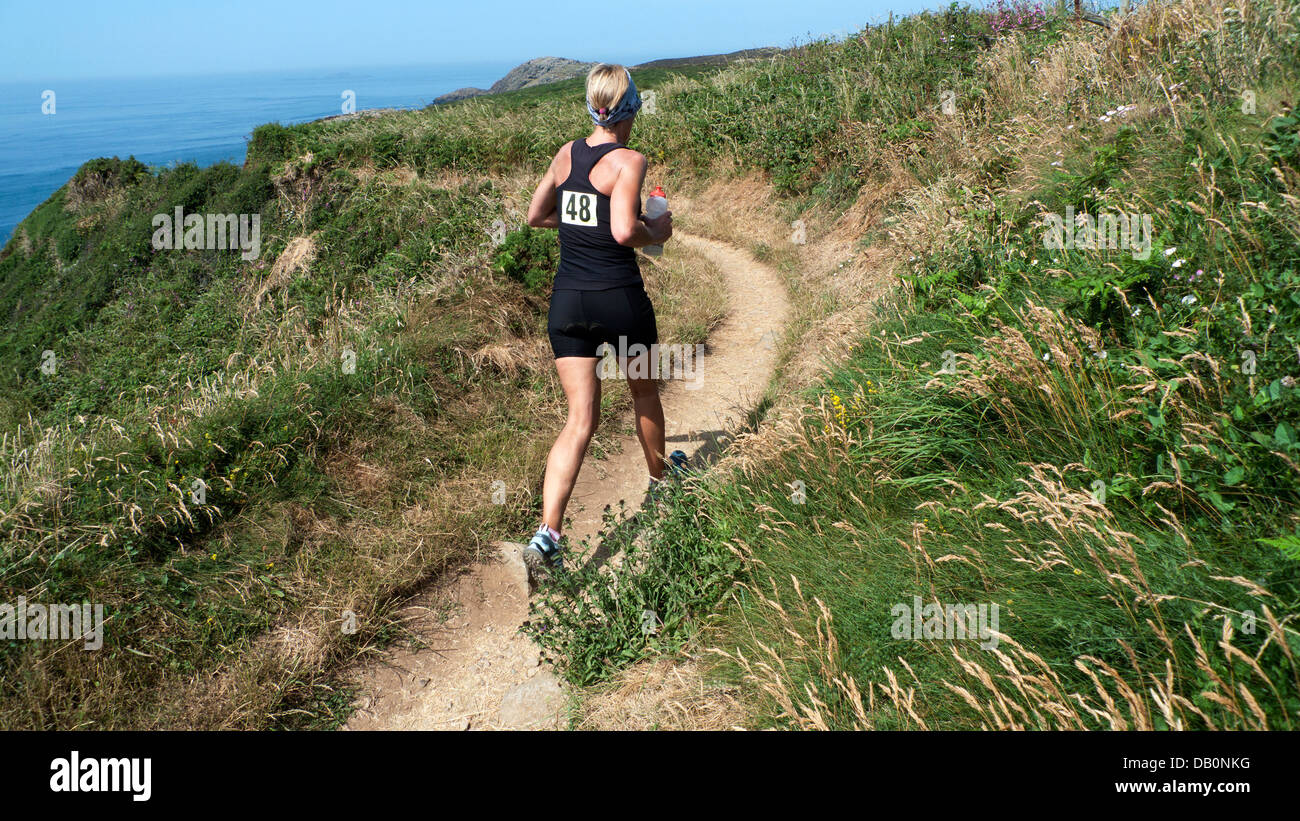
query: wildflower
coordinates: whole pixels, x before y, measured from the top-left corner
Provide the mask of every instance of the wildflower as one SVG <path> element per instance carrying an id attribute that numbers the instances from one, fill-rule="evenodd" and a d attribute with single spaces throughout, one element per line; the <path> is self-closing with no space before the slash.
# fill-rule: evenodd
<path id="1" fill-rule="evenodd" d="M 1136 317 L 1140 316 L 1141 312 L 1141 307 L 1139 306 L 1134 308 L 1131 312 L 1131 316 Z"/>
<path id="2" fill-rule="evenodd" d="M 1177 247 L 1171 247 L 1164 250 L 1165 257 L 1169 257 L 1177 251 Z"/>
<path id="3" fill-rule="evenodd" d="M 1195 304 L 1197 300 L 1196 296 L 1192 294 L 1188 294 L 1180 300 L 1182 304 L 1190 306 Z"/>
<path id="4" fill-rule="evenodd" d="M 1178 268 L 1185 264 L 1186 260 L 1181 258 L 1172 263 L 1172 268 Z"/>
<path id="5" fill-rule="evenodd" d="M 1286 375 L 1280 380 L 1283 387 L 1290 388 L 1294 388 L 1296 384 L 1296 381 L 1294 377 L 1290 375 Z"/>

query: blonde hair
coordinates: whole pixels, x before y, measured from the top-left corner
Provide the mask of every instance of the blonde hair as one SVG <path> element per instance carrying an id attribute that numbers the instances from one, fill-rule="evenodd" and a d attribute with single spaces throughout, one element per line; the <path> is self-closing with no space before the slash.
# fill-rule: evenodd
<path id="1" fill-rule="evenodd" d="M 587 100 L 592 109 L 598 112 L 603 108 L 607 112 L 597 118 L 603 123 L 627 91 L 629 82 L 626 68 L 618 64 L 601 63 L 593 67 L 587 76 L 586 89 Z"/>

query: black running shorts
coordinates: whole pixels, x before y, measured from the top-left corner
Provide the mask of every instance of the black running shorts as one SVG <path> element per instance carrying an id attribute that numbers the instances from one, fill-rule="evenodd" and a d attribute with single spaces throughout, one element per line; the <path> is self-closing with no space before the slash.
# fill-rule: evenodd
<path id="1" fill-rule="evenodd" d="M 641 284 L 601 290 L 582 290 L 556 289 L 552 294 L 548 318 L 548 334 L 555 358 L 570 357 L 597 357 L 601 343 L 609 343 L 616 353 L 630 349 L 634 345 L 650 346 L 657 343 L 657 328 L 653 305 Z"/>

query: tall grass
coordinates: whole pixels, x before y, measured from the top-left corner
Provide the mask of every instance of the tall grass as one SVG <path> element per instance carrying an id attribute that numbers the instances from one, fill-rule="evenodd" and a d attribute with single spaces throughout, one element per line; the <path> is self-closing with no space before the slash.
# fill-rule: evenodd
<path id="1" fill-rule="evenodd" d="M 1294 118 L 1278 92 L 1295 77 L 1295 4 L 1185 2 L 1148 5 L 1116 24 L 1112 33 L 1006 43 L 983 59 L 1000 105 L 963 123 L 985 139 L 954 175 L 992 185 L 975 191 L 945 184 L 940 208 L 897 206 L 893 238 L 913 260 L 903 266 L 909 295 L 827 387 L 795 447 L 744 480 L 773 512 L 750 525 L 770 535 L 755 555 L 756 576 L 737 601 L 718 649 L 782 724 L 804 727 L 1223 729 L 1293 728 L 1299 707 L 1296 560 L 1280 549 L 1297 532 L 1294 374 L 1297 330 L 1281 309 L 1294 292 L 1296 241 Z M 1153 214 L 1157 235 L 1149 261 L 1123 253 L 1044 250 L 1042 212 L 1122 208 Z M 1000 605 L 1002 642 L 991 652 L 972 642 L 891 638 L 891 607 L 916 596 L 929 603 L 979 602 Z M 1023 116 L 1066 88 L 1081 95 L 1030 128 Z M 809 485 L 807 505 L 794 505 L 779 484 L 800 479 Z M 1241 115 L 1241 90 L 1273 102 L 1254 116 Z M 992 70 L 1024 64 L 1023 48 L 1037 68 L 1005 79 Z M 1244 349 L 1269 366 L 1241 371 Z"/>
<path id="2" fill-rule="evenodd" d="M 743 554 L 730 602 L 711 623 L 695 622 L 697 640 L 715 648 L 718 674 L 747 684 L 752 724 L 806 728 L 1193 729 L 1294 728 L 1300 704 L 1297 625 L 1297 377 L 1300 337 L 1293 311 L 1298 242 L 1296 126 L 1286 90 L 1296 81 L 1297 4 L 1187 0 L 1147 4 L 1102 29 L 1050 18 L 1042 29 L 986 38 L 988 21 L 969 10 L 917 17 L 837 43 L 816 43 L 751 74 L 727 73 L 718 82 L 768 119 L 800 132 L 785 138 L 804 163 L 781 162 L 754 138 L 742 166 L 758 166 L 810 216 L 831 215 L 880 184 L 901 192 L 875 214 L 881 229 L 862 237 L 877 259 L 893 260 L 902 288 L 881 304 L 850 360 L 803 398 L 803 422 L 695 489 L 671 531 L 653 531 L 649 548 L 691 558 Z M 1152 255 L 1044 248 L 1045 214 L 1123 209 L 1153 216 Z M 912 605 L 915 595 L 925 604 L 997 604 L 1001 614 L 997 648 L 933 637 L 894 638 L 895 605 Z M 635 587 L 612 581 L 609 587 L 630 593 L 610 611 L 635 610 Z M 719 131 L 740 135 L 748 116 L 741 110 Z M 939 108 L 943 89 L 955 91 L 955 113 Z M 1249 90 L 1257 111 L 1242 111 Z"/>
<path id="3" fill-rule="evenodd" d="M 753 724 L 817 728 L 1293 728 L 1300 705 L 1296 663 L 1297 441 L 1297 123 L 1288 93 L 1296 81 L 1297 6 L 1293 0 L 1150 2 L 1104 29 L 1060 18 L 995 33 L 988 15 L 956 6 L 717 71 L 651 73 L 637 80 L 659 96 L 633 135 L 657 179 L 715 182 L 732 171 L 764 174 L 791 214 L 830 220 L 854 207 L 868 214 L 862 246 L 898 273 L 900 286 L 835 374 L 802 396 L 802 424 L 767 435 L 768 450 L 685 488 L 676 500 L 614 535 L 629 555 L 617 568 L 583 574 L 539 606 L 532 628 L 575 682 L 599 681 L 648 654 L 703 640 L 716 648 L 720 673 L 746 683 Z M 91 598 L 115 613 L 102 654 L 6 645 L 0 723 L 16 727 L 260 726 L 328 722 L 345 698 L 326 674 L 392 632 L 384 607 L 485 540 L 519 527 L 532 508 L 547 432 L 560 413 L 541 338 L 547 258 L 536 237 L 520 231 L 501 252 L 486 243 L 494 219 L 516 226 L 526 188 L 560 143 L 588 127 L 572 83 L 423 110 L 256 130 L 246 165 L 149 171 L 130 161 L 97 161 L 26 219 L 0 257 L 0 308 L 13 318 L 0 339 L 6 362 L 0 552 L 2 599 Z M 180 204 L 188 211 L 261 212 L 268 265 L 210 253 L 159 255 L 148 246 L 149 216 Z M 1151 258 L 1042 248 L 1043 218 L 1066 208 L 1150 213 L 1156 228 Z M 998 604 L 1000 645 L 891 638 L 894 605 L 923 602 Z M 806 276 L 808 304 L 838 311 L 853 295 L 822 274 Z M 683 306 L 711 291 L 697 269 L 663 267 Z M 673 331 L 697 339 L 717 316 L 696 306 Z M 813 259 L 773 235 L 763 242 L 784 261 Z M 345 609 L 362 617 L 356 638 L 337 630 Z M 511 504 L 491 505 L 490 483 L 503 478 Z M 57 350 L 57 373 L 38 372 L 44 348 Z M 191 503 L 192 479 L 208 482 L 209 502 Z M 344 347 L 358 354 L 356 375 L 338 369 Z"/>

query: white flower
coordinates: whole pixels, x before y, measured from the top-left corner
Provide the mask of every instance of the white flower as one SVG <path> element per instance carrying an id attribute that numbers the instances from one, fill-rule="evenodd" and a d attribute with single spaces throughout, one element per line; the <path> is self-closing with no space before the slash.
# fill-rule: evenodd
<path id="1" fill-rule="evenodd" d="M 1172 263 L 1172 268 L 1178 268 L 1182 266 L 1187 260 L 1180 258 Z"/>
<path id="2" fill-rule="evenodd" d="M 1164 255 L 1167 257 L 1171 255 L 1176 252 L 1177 248 L 1175 247 L 1171 247 L 1164 250 Z"/>
<path id="3" fill-rule="evenodd" d="M 1104 350 L 1097 353 L 1096 356 L 1100 359 L 1104 360 L 1108 358 L 1108 353 Z"/>
<path id="4" fill-rule="evenodd" d="M 1141 312 L 1141 307 L 1139 306 L 1134 308 L 1131 312 L 1131 316 L 1135 317 L 1140 316 Z"/>
<path id="5" fill-rule="evenodd" d="M 1046 362 L 1051 360 L 1051 356 L 1050 352 L 1048 352 L 1043 354 L 1042 359 L 1042 360 Z"/>
<path id="6" fill-rule="evenodd" d="M 1182 304 L 1190 306 L 1195 304 L 1197 300 L 1196 296 L 1192 294 L 1188 294 L 1180 300 Z"/>
<path id="7" fill-rule="evenodd" d="M 1062 165 L 1061 161 L 1055 161 L 1049 164 L 1053 167 L 1061 167 Z"/>

